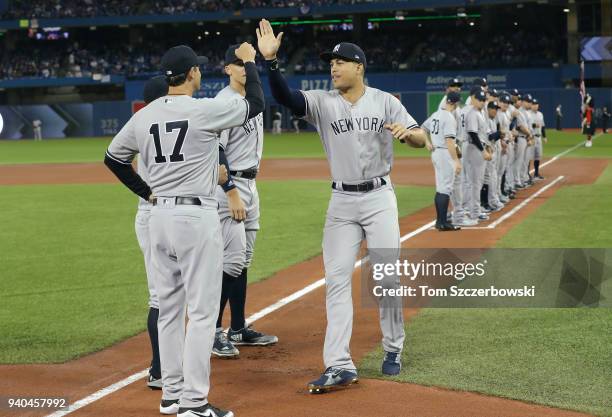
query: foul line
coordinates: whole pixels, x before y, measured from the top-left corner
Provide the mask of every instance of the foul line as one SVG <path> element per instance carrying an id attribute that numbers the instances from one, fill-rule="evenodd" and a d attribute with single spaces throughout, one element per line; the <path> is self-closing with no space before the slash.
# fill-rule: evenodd
<path id="1" fill-rule="evenodd" d="M 519 204 L 510 211 L 499 218 L 487 226 L 488 229 L 493 229 L 504 221 L 509 218 L 524 207 L 539 195 L 559 182 L 565 178 L 562 174 L 553 181 L 540 189 Z"/>
<path id="2" fill-rule="evenodd" d="M 71 413 L 121 389 L 129 385 L 138 380 L 143 379 L 148 375 L 148 369 L 145 369 L 107 387 L 103 388 L 96 392 L 72 404 L 65 410 L 60 410 L 44 417 L 61 417 Z M 325 278 L 321 278 L 313 283 L 281 299 L 275 303 L 249 316 L 246 321 L 250 324 L 278 310 L 284 306 L 296 300 L 325 285 Z M 564 178 L 564 176 L 559 176 L 552 182 L 539 190 L 527 199 L 491 224 L 481 229 L 492 229 L 515 213 L 531 201 L 540 194 Z M 434 220 L 405 235 L 400 238 L 400 244 L 415 236 L 429 229 L 436 224 Z M 584 145 L 584 141 L 557 155 L 539 166 L 542 167 L 554 162 L 563 156 Z M 363 262 L 367 260 L 367 256 L 355 262 L 354 268 L 360 267 Z M 602 134 L 597 134 L 592 138 L 594 139 Z"/>

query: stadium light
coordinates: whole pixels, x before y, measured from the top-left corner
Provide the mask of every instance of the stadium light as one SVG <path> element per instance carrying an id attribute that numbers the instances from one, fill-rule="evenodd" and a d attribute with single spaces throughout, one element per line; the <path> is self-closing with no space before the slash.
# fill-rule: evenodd
<path id="1" fill-rule="evenodd" d="M 569 13 L 570 11 L 570 9 L 568 8 L 564 8 L 563 11 L 565 13 Z"/>

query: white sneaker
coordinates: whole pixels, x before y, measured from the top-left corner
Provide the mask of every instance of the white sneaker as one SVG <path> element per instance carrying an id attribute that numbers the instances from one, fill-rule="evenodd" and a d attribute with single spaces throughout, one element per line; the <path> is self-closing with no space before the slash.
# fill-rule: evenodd
<path id="1" fill-rule="evenodd" d="M 589 148 L 592 147 L 592 140 L 587 140 L 585 143 L 585 147 Z"/>
<path id="2" fill-rule="evenodd" d="M 483 213 L 481 213 L 480 215 L 479 213 L 478 219 L 482 221 L 484 221 L 489 220 L 489 216 L 487 214 Z"/>
<path id="3" fill-rule="evenodd" d="M 160 403 L 160 409 L 159 407 L 160 414 L 169 415 L 173 415 L 178 413 L 180 407 L 179 400 L 166 400 L 162 399 Z"/>
<path id="4" fill-rule="evenodd" d="M 509 198 L 503 195 L 500 197 L 500 201 L 505 204 L 506 202 L 507 204 L 510 200 Z"/>
<path id="5" fill-rule="evenodd" d="M 478 223 L 478 221 L 470 219 L 471 218 L 465 218 L 459 222 L 455 223 L 452 225 L 465 227 L 476 226 Z"/>

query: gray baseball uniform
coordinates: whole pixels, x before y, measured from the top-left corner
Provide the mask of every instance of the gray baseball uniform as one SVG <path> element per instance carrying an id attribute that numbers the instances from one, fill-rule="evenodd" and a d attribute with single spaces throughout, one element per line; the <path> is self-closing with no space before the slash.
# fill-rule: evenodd
<path id="1" fill-rule="evenodd" d="M 480 191 L 482 187 L 484 178 L 485 162 L 481 151 L 472 143 L 467 141 L 464 154 L 464 167 L 466 174 L 466 180 L 464 184 L 463 194 L 464 202 L 467 203 L 467 215 L 473 220 L 477 220 L 480 213 Z M 465 116 L 466 127 L 465 128 L 466 132 L 471 132 L 476 133 L 483 144 L 487 144 L 488 130 L 488 125 L 483 116 L 482 112 L 473 107 L 471 107 Z"/>
<path id="2" fill-rule="evenodd" d="M 533 113 L 533 121 L 536 126 L 534 130 L 535 143 L 534 146 L 534 159 L 538 160 L 542 157 L 543 151 L 543 145 L 542 128 L 545 127 L 545 123 L 543 113 L 539 111 Z"/>
<path id="3" fill-rule="evenodd" d="M 470 103 L 457 111 L 458 120 L 457 121 L 457 141 L 462 153 L 462 167 L 461 174 L 455 177 L 453 189 L 453 193 L 450 198 L 453 205 L 452 219 L 454 223 L 460 223 L 464 217 L 468 214 L 468 207 L 469 199 L 467 193 L 468 187 L 466 171 L 467 167 L 470 163 L 465 157 L 469 142 L 466 127 L 466 117 L 473 107 Z"/>
<path id="4" fill-rule="evenodd" d="M 524 109 L 518 109 L 517 122 L 517 126 L 518 134 L 516 142 L 514 168 L 515 185 L 522 185 L 524 181 L 523 168 L 525 165 L 527 142 L 527 136 L 518 128 L 522 126 L 529 130 L 527 118 L 524 113 Z"/>
<path id="5" fill-rule="evenodd" d="M 527 142 L 527 137 L 523 133 L 519 133 L 518 147 L 517 151 L 519 154 L 517 159 L 520 159 L 518 165 L 518 178 L 523 184 L 529 179 L 528 167 L 531 156 L 531 150 Z M 533 134 L 530 112 L 525 107 L 521 106 L 519 112 L 523 119 L 518 121 L 519 126 L 523 122 L 528 131 Z"/>
<path id="6" fill-rule="evenodd" d="M 499 207 L 501 204 L 498 191 L 499 187 L 498 176 L 498 168 L 501 151 L 499 141 L 489 142 L 492 150 L 492 157 L 490 161 L 485 161 L 485 172 L 484 183 L 488 185 L 487 196 L 487 202 L 491 208 Z M 497 127 L 498 117 L 490 118 L 487 113 L 488 133 L 493 133 L 497 131 Z"/>
<path id="7" fill-rule="evenodd" d="M 238 222 L 233 219 L 229 210 L 227 197 L 222 188 L 218 186 L 216 194 L 219 204 L 219 214 L 221 221 L 224 246 L 224 254 L 223 271 L 236 278 L 244 268 L 248 268 L 251 264 L 256 236 L 259 226 L 259 198 L 255 179 L 248 179 L 234 176 L 233 179 L 246 209 L 246 219 L 242 222 Z M 220 145 L 224 149 L 231 171 L 258 170 L 262 156 L 264 135 L 263 124 L 263 113 L 246 121 L 244 125 L 224 130 L 220 135 Z M 238 99 L 243 97 L 228 85 L 217 94 L 216 98 L 227 99 Z"/>
<path id="8" fill-rule="evenodd" d="M 498 168 L 498 181 L 500 185 L 504 174 L 506 175 L 506 184 L 513 184 L 513 179 L 511 178 L 510 169 L 508 169 L 509 161 L 513 159 L 514 155 L 514 151 L 513 140 L 511 143 L 511 134 L 509 131 L 510 121 L 509 110 L 503 111 L 499 109 L 497 118 L 502 134 L 502 136 L 499 142 L 504 142 L 506 146 L 505 154 L 500 152 L 500 158 Z"/>
<path id="9" fill-rule="evenodd" d="M 324 347 L 324 366 L 356 370 L 349 349 L 353 320 L 353 308 L 351 292 L 351 279 L 355 263 L 364 236 L 370 249 L 383 248 L 391 249 L 389 257 L 395 259 L 399 256 L 400 238 L 396 197 L 389 176 L 393 160 L 393 136 L 384 127 L 385 123 L 399 123 L 410 129 L 418 126 L 399 100 L 390 94 L 367 86 L 363 95 L 354 105 L 344 99 L 337 90 L 329 91 L 316 90 L 302 91 L 306 102 L 305 120 L 314 125 L 319 133 L 330 167 L 332 178 L 335 184 L 327 213 L 323 241 L 323 253 L 326 277 L 327 328 Z M 404 338 L 403 315 L 401 299 L 387 296 L 380 304 L 380 323 L 383 336 L 382 343 L 385 351 L 402 352 Z M 344 190 L 343 186 L 362 183 L 366 181 L 373 181 L 376 189 L 366 192 L 350 192 Z M 391 277 L 383 286 L 394 287 L 399 284 L 397 277 Z"/>
<path id="10" fill-rule="evenodd" d="M 455 139 L 457 135 L 457 122 L 452 113 L 444 109 L 437 111 L 428 118 L 421 126 L 430 133 L 433 149 L 431 157 L 434 166 L 436 182 L 436 192 L 448 195 L 452 195 L 455 175 L 453 160 L 448 150 L 447 139 Z"/>
<path id="11" fill-rule="evenodd" d="M 210 358 L 219 306 L 222 270 L 222 246 L 219 219 L 215 195 L 218 179 L 218 131 L 244 124 L 248 115 L 248 102 L 244 100 L 195 99 L 186 95 L 160 97 L 134 115 L 114 138 L 107 151 L 107 156 L 121 163 L 130 164 L 136 154 L 140 153 L 140 163 L 149 176 L 149 184 L 158 202 L 152 207 L 149 223 L 151 255 L 151 272 L 159 300 L 159 317 L 158 326 L 163 385 L 163 400 L 179 400 L 182 407 L 198 407 L 206 404 L 209 390 Z M 185 313 L 190 319 L 185 329 Z"/>

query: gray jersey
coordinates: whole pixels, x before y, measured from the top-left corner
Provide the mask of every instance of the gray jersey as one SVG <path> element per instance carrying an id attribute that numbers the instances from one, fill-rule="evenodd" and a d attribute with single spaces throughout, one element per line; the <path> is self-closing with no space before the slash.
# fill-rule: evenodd
<path id="1" fill-rule="evenodd" d="M 542 112 L 538 111 L 536 112 L 532 112 L 532 119 L 533 123 L 537 126 L 534 129 L 534 135 L 538 136 L 542 136 L 542 127 L 544 127 L 545 126 L 544 119 Z"/>
<path id="2" fill-rule="evenodd" d="M 488 134 L 493 133 L 497 131 L 497 118 L 490 118 L 487 114 L 487 119 L 486 117 L 488 130 L 487 133 L 487 143 L 491 143 L 492 142 L 488 140 Z"/>
<path id="3" fill-rule="evenodd" d="M 477 134 L 481 142 L 488 143 L 488 137 L 487 133 L 489 128 L 487 122 L 483 116 L 481 111 L 477 110 L 475 107 L 471 106 L 465 117 L 466 126 L 465 127 L 466 132 L 472 132 Z"/>
<path id="4" fill-rule="evenodd" d="M 505 139 L 509 139 L 509 129 L 510 123 L 509 114 L 509 110 L 504 111 L 500 110 L 499 110 L 497 114 L 497 123 L 499 123 L 500 130 L 502 134 L 502 138 Z"/>
<path id="5" fill-rule="evenodd" d="M 230 169 L 238 171 L 255 167 L 259 167 L 262 155 L 264 134 L 263 129 L 263 114 L 261 113 L 256 116 L 248 120 L 241 126 L 223 130 L 220 135 L 220 145 L 224 150 L 229 163 Z M 217 98 L 228 100 L 233 99 L 242 99 L 241 95 L 228 85 L 217 94 Z"/>
<path id="6" fill-rule="evenodd" d="M 531 117 L 529 116 L 529 112 L 523 107 L 522 107 L 518 109 L 519 113 L 519 117 L 517 119 L 517 126 L 525 126 L 528 132 L 533 133 L 532 131 L 531 122 Z M 527 136 L 521 132 L 519 132 L 519 136 L 523 137 Z"/>
<path id="7" fill-rule="evenodd" d="M 393 135 L 383 127 L 388 123 L 399 123 L 410 129 L 418 126 L 415 120 L 406 110 L 399 100 L 390 94 L 367 86 L 364 94 L 354 105 L 345 100 L 337 90 L 328 91 L 318 90 L 302 91 L 306 101 L 306 114 L 303 118 L 315 126 L 321 138 L 328 159 L 333 180 L 350 183 L 366 181 L 389 174 L 393 160 Z"/>
<path id="8" fill-rule="evenodd" d="M 140 162 L 149 175 L 149 184 L 155 196 L 195 196 L 213 199 L 218 180 L 218 135 L 221 130 L 242 125 L 247 121 L 249 107 L 248 102 L 242 98 L 233 100 L 213 99 L 208 98 L 196 99 L 186 95 L 161 97 L 150 103 L 134 115 L 114 138 L 108 148 L 107 155 L 118 162 L 129 165 L 136 154 L 140 153 Z"/>
<path id="9" fill-rule="evenodd" d="M 144 166 L 140 161 L 140 157 L 137 163 L 137 171 L 138 175 L 142 178 L 145 183 L 150 184 L 150 181 L 149 176 Z M 139 198 L 139 202 L 138 207 L 140 209 L 150 210 L 152 206 L 149 202 L 141 198 Z"/>
<path id="10" fill-rule="evenodd" d="M 467 105 L 462 108 L 456 111 L 457 117 L 457 139 L 460 141 L 467 141 L 466 120 L 466 116 L 473 107 L 472 105 Z"/>
<path id="11" fill-rule="evenodd" d="M 437 111 L 428 118 L 421 126 L 430 133 L 431 141 L 434 147 L 439 148 L 447 148 L 447 139 L 455 139 L 457 135 L 457 122 L 452 113 L 444 109 Z"/>

